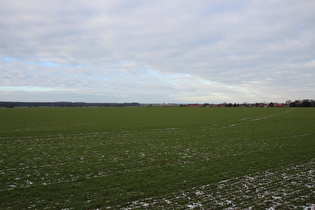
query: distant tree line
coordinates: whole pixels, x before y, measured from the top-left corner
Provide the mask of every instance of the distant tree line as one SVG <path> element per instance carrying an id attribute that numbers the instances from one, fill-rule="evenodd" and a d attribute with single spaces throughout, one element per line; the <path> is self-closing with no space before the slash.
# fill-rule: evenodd
<path id="1" fill-rule="evenodd" d="M 8 108 L 21 107 L 27 107 L 31 108 L 36 107 L 130 107 L 149 106 L 153 106 L 153 104 L 146 105 L 135 102 L 129 103 L 96 103 L 74 102 L 8 102 L 0 101 L 0 107 Z M 155 104 L 154 106 L 172 106 L 172 107 L 176 106 L 183 107 L 315 107 L 315 100 L 305 99 L 301 100 L 293 100 L 295 101 L 288 100 L 284 103 L 271 102 L 269 103 L 264 102 L 254 103 L 225 103 L 227 102 L 216 104 L 205 103 L 201 104 L 196 103 L 190 104 Z"/>
<path id="2" fill-rule="evenodd" d="M 135 107 L 140 106 L 140 103 L 135 102 L 129 103 L 95 103 L 75 102 L 0 102 L 0 107 L 10 108 L 19 107 L 30 107 L 28 108 L 37 107 Z"/>
<path id="3" fill-rule="evenodd" d="M 286 101 L 289 102 L 290 107 L 315 107 L 315 100 L 303 99 L 305 100 L 296 100 L 292 102 L 290 101 Z"/>
<path id="4" fill-rule="evenodd" d="M 226 102 L 218 104 L 212 104 L 208 103 L 200 104 L 196 103 L 192 104 L 182 104 L 178 106 L 183 107 L 315 107 L 315 100 L 305 99 L 303 100 L 296 100 L 294 101 L 288 100 L 284 103 L 271 102 L 269 103 L 264 102 L 254 103 L 240 103 L 242 104 L 236 103 L 226 103 Z"/>

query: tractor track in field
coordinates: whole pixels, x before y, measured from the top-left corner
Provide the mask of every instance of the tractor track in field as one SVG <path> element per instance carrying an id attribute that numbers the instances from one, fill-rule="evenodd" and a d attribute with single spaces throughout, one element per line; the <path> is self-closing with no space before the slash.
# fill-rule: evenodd
<path id="1" fill-rule="evenodd" d="M 229 122 L 232 123 L 219 128 L 228 128 L 240 125 L 244 123 L 251 122 L 253 122 L 266 119 L 268 118 L 277 116 L 286 114 L 294 110 L 296 108 L 290 108 L 288 109 L 287 109 L 278 113 L 267 115 L 256 116 L 248 118 L 242 118 L 235 121 L 231 121 Z"/>

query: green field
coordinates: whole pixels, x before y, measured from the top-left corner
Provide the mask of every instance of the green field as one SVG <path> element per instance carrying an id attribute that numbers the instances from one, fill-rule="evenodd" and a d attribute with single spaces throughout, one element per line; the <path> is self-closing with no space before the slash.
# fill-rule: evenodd
<path id="1" fill-rule="evenodd" d="M 1 166 L 0 209 L 23 209 L 30 208 L 67 209 L 146 208 L 168 208 L 172 209 L 203 208 L 256 208 L 302 208 L 315 205 L 315 108 L 208 108 L 152 107 L 134 107 L 132 108 L 30 108 L 0 109 L 0 141 L 1 147 L 0 160 Z"/>

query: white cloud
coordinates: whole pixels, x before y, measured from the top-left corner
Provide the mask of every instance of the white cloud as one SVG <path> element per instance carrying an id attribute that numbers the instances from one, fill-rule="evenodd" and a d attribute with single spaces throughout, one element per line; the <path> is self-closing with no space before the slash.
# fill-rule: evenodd
<path id="1" fill-rule="evenodd" d="M 53 88 L 59 91 L 47 91 L 46 99 L 69 97 L 69 100 L 105 102 L 109 101 L 170 102 L 249 102 L 292 99 L 313 97 L 315 89 L 313 87 L 314 70 L 315 26 L 314 2 L 301 0 L 279 1 L 165 1 L 67 1 L 29 1 L 3 0 L 0 10 L 0 79 L 2 87 L 26 87 Z M 25 100 L 21 91 L 11 89 L 9 94 L 2 88 L 0 92 L 3 100 Z M 44 95 L 28 91 L 29 100 L 41 100 Z"/>

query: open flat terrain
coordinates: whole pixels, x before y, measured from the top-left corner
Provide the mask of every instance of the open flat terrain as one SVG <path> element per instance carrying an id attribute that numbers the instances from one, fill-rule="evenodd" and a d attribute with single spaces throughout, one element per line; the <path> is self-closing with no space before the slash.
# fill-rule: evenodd
<path id="1" fill-rule="evenodd" d="M 157 208 L 183 209 L 192 208 L 206 209 L 213 208 L 282 208 L 315 208 L 315 108 L 209 108 L 167 107 L 134 107 L 132 108 L 26 108 L 0 109 L 0 165 L 0 209 L 10 209 L 43 208 L 52 209 L 77 208 L 100 209 L 112 208 L 116 209 Z"/>

